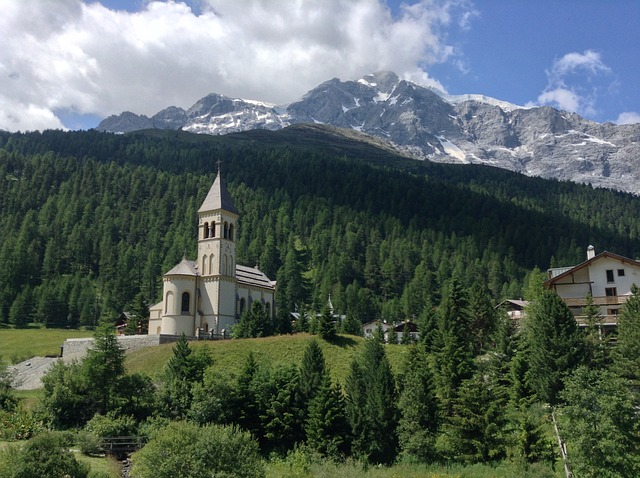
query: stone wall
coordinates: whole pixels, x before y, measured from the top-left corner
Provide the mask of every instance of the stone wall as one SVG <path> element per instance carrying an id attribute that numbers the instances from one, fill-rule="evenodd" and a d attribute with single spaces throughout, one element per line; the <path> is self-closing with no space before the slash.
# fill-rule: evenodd
<path id="1" fill-rule="evenodd" d="M 120 345 L 124 350 L 127 353 L 143 348 L 177 341 L 178 336 L 158 335 L 133 335 L 129 336 L 118 336 L 117 338 Z M 93 338 L 78 338 L 76 339 L 68 339 L 63 343 L 62 350 L 62 357 L 64 361 L 70 361 L 74 359 L 80 360 L 86 355 L 87 351 L 93 342 Z"/>

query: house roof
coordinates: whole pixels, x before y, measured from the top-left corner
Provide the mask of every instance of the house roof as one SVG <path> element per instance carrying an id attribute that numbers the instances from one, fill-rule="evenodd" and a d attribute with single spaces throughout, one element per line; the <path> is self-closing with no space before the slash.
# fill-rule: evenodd
<path id="1" fill-rule="evenodd" d="M 204 201 L 198 211 L 199 213 L 212 211 L 221 209 L 239 215 L 233 203 L 232 199 L 221 178 L 221 174 L 219 171 Z"/>
<path id="2" fill-rule="evenodd" d="M 506 299 L 501 302 L 495 306 L 496 309 L 510 305 L 515 306 L 521 308 L 525 308 L 528 304 L 528 302 L 524 300 Z"/>
<path id="3" fill-rule="evenodd" d="M 239 284 L 244 284 L 249 286 L 258 287 L 269 289 L 274 289 L 276 282 L 270 280 L 260 269 L 240 265 L 236 265 L 236 277 Z"/>
<path id="4" fill-rule="evenodd" d="M 165 274 L 165 276 L 174 275 L 198 276 L 199 274 L 196 262 L 189 260 L 183 256 L 182 261 L 173 268 Z"/>
<path id="5" fill-rule="evenodd" d="M 564 278 L 579 270 L 589 266 L 591 264 L 605 257 L 612 258 L 621 262 L 629 264 L 640 268 L 640 261 L 632 259 L 613 253 L 604 250 L 603 252 L 573 267 L 558 268 L 561 272 L 544 282 L 544 286 L 548 286 L 560 279 Z"/>

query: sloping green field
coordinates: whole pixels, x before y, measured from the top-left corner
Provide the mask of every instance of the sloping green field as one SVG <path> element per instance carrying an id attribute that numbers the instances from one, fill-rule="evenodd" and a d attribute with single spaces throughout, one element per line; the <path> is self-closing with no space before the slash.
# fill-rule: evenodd
<path id="1" fill-rule="evenodd" d="M 249 353 L 253 352 L 257 362 L 275 366 L 300 365 L 307 344 L 316 337 L 308 334 L 297 334 L 253 339 L 191 342 L 191 348 L 207 347 L 212 355 L 215 368 L 237 373 L 244 364 Z M 350 336 L 340 336 L 332 343 L 318 339 L 334 381 L 344 382 L 353 359 L 357 354 L 364 339 L 360 337 Z M 129 354 L 127 358 L 127 368 L 129 372 L 141 372 L 153 377 L 159 372 L 172 353 L 173 344 L 165 344 L 155 347 L 149 347 Z M 395 345 L 387 345 L 386 350 L 394 372 L 400 372 L 405 357 L 409 350 L 407 346 Z"/>
<path id="2" fill-rule="evenodd" d="M 28 359 L 37 356 L 58 355 L 60 352 L 60 348 L 65 340 L 71 338 L 80 338 L 93 336 L 93 331 L 81 330 L 47 329 L 4 329 L 0 328 L 0 361 L 9 362 L 16 362 Z"/>

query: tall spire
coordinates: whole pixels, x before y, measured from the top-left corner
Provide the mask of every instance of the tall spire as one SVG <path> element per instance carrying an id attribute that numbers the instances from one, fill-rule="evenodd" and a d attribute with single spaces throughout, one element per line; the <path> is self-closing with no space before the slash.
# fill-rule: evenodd
<path id="1" fill-rule="evenodd" d="M 199 213 L 221 209 L 235 214 L 239 214 L 234 205 L 233 201 L 224 184 L 221 177 L 221 161 L 218 161 L 218 173 L 204 201 L 198 211 Z"/>

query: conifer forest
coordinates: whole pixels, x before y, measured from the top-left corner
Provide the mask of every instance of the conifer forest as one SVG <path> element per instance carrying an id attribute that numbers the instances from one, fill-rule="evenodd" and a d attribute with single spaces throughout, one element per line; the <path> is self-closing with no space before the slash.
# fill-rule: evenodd
<path id="1" fill-rule="evenodd" d="M 596 314 L 581 328 L 561 298 L 543 287 L 547 269 L 584 262 L 588 245 L 631 258 L 640 258 L 640 198 L 629 194 L 525 176 L 492 167 L 414 161 L 360 141 L 336 143 L 328 133 L 299 126 L 275 132 L 258 131 L 215 137 L 171 131 L 149 131 L 120 135 L 92 131 L 0 133 L 0 328 L 95 328 L 96 345 L 83 362 L 59 363 L 45 376 L 42 400 L 35 412 L 19 408 L 0 365 L 0 423 L 7 431 L 0 439 L 30 438 L 41 442 L 13 450 L 28 469 L 28 457 L 45 449 L 59 449 L 61 437 L 45 430 L 73 430 L 86 453 L 98 448 L 99 436 L 144 435 L 147 444 L 133 456 L 132 476 L 265 476 L 265 463 L 281 460 L 332 463 L 337 466 L 445 465 L 511 467 L 503 476 L 564 476 L 557 436 L 567 444 L 574 477 L 630 477 L 639 475 L 640 291 L 635 288 L 620 313 L 618 332 L 604 337 L 598 331 Z M 127 371 L 111 325 L 124 310 L 144 319 L 145 309 L 162 299 L 162 275 L 183 257 L 196 257 L 197 212 L 217 172 L 217 161 L 238 212 L 237 264 L 256 265 L 276 283 L 277 319 L 268 321 L 258 306 L 245 312 L 234 338 L 299 333 L 309 334 L 302 360 L 285 367 L 269 366 L 248 353 L 236 370 L 219 370 L 206 348 L 180 339 L 156 377 Z M 370 340 L 359 339 L 364 322 L 417 322 L 420 336 L 417 342 L 408 335 L 388 345 L 379 329 Z M 358 346 L 345 378 L 333 381 L 320 343 Z M 527 319 L 516 327 L 496 305 L 505 299 L 528 299 Z M 59 465 L 71 476 L 92 476 L 85 466 L 66 457 Z M 388 359 L 389 348 L 406 347 L 400 368 L 392 369 Z M 2 468 L 9 456 L 0 446 L 0 477 L 36 476 Z M 329 297 L 342 322 L 333 322 L 326 306 Z M 30 433 L 18 438 L 15 419 Z M 311 320 L 290 321 L 293 310 Z"/>

